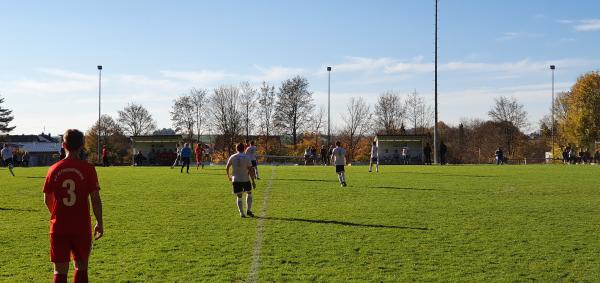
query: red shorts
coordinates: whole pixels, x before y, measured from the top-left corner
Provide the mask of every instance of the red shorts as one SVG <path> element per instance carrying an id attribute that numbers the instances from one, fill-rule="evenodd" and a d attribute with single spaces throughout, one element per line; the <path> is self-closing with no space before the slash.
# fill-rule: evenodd
<path id="1" fill-rule="evenodd" d="M 60 235 L 50 234 L 50 246 L 51 262 L 58 263 L 70 262 L 70 256 L 72 255 L 74 261 L 87 261 L 91 251 L 92 242 L 91 233 L 88 235 Z"/>

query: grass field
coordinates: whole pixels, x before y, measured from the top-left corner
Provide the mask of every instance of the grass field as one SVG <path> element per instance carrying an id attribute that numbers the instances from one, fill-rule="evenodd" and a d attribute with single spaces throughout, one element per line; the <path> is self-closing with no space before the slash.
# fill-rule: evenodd
<path id="1" fill-rule="evenodd" d="M 90 278 L 95 282 L 184 282 L 201 281 L 244 282 L 248 281 L 271 282 L 317 281 L 322 282 L 367 281 L 371 282 L 426 281 L 598 281 L 600 277 L 600 166 L 533 166 L 434 166 L 382 167 L 380 173 L 368 173 L 365 166 L 347 167 L 348 188 L 339 188 L 333 167 L 261 167 L 262 178 L 254 198 L 255 219 L 240 219 L 222 167 L 213 167 L 185 175 L 174 169 L 118 167 L 98 168 L 104 204 L 105 237 L 94 243 L 90 266 Z M 16 168 L 17 177 L 11 177 L 4 167 L 0 171 L 0 282 L 49 282 L 52 277 L 48 251 L 48 213 L 43 205 L 41 189 L 47 168 Z"/>

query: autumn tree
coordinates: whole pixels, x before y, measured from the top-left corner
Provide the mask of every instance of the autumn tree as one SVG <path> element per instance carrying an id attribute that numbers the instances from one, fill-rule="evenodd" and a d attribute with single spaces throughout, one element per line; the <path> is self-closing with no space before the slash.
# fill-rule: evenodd
<path id="1" fill-rule="evenodd" d="M 558 96 L 557 106 L 557 123 L 564 140 L 568 143 L 576 146 L 585 147 L 589 147 L 596 141 L 600 140 L 600 73 L 596 71 L 581 75 L 568 93 L 566 92 Z"/>
<path id="2" fill-rule="evenodd" d="M 369 106 L 362 97 L 356 98 L 352 97 L 346 107 L 346 112 L 341 114 L 343 123 L 341 132 L 343 136 L 347 138 L 350 160 L 353 160 L 356 148 L 360 140 L 371 128 L 371 111 Z"/>
<path id="3" fill-rule="evenodd" d="M 257 110 L 259 119 L 258 118 L 260 128 L 260 132 L 266 136 L 265 141 L 265 153 L 269 154 L 268 153 L 268 146 L 269 136 L 272 131 L 273 123 L 273 115 L 275 108 L 275 100 L 276 96 L 275 91 L 275 87 L 265 82 L 263 82 L 258 94 L 257 100 L 258 106 Z"/>
<path id="4" fill-rule="evenodd" d="M 310 121 L 310 114 L 314 107 L 312 100 L 312 93 L 309 89 L 309 84 L 307 79 L 299 76 L 283 81 L 279 89 L 274 115 L 274 121 L 277 128 L 292 135 L 293 144 L 295 149 L 298 139 L 298 134 L 306 127 Z"/>
<path id="5" fill-rule="evenodd" d="M 249 82 L 242 82 L 240 85 L 240 102 L 243 110 L 245 114 L 245 119 L 243 119 L 246 139 L 248 138 L 254 125 L 252 120 L 250 118 L 255 110 L 256 98 L 257 93 L 256 89 L 251 86 Z"/>
<path id="6" fill-rule="evenodd" d="M 209 98 L 211 121 L 217 132 L 223 135 L 225 144 L 223 145 L 227 150 L 228 155 L 232 152 L 232 147 L 238 137 L 243 130 L 244 109 L 242 109 L 240 102 L 240 90 L 235 86 L 221 86 L 214 89 L 213 95 Z"/>
<path id="7" fill-rule="evenodd" d="M 9 124 L 14 118 L 11 114 L 12 114 L 12 110 L 7 109 L 2 107 L 2 102 L 3 104 L 5 100 L 4 98 L 0 96 L 0 133 L 8 133 L 15 129 L 15 126 L 10 127 Z"/>
<path id="8" fill-rule="evenodd" d="M 130 145 L 129 140 L 125 135 L 123 130 L 115 120 L 109 115 L 105 114 L 100 117 L 100 126 L 98 125 L 98 121 L 87 130 L 85 136 L 85 149 L 88 154 L 88 160 L 93 161 L 99 161 L 98 156 L 98 138 L 100 137 L 100 145 L 101 146 L 105 145 L 110 153 L 109 158 L 112 163 L 119 163 L 121 164 L 129 162 L 131 156 L 129 151 Z M 98 137 L 98 130 L 100 130 L 100 135 Z"/>
<path id="9" fill-rule="evenodd" d="M 130 103 L 122 110 L 118 111 L 118 116 L 117 121 L 123 130 L 125 134 L 132 136 L 146 135 L 151 133 L 157 128 L 156 123 L 147 109 L 140 104 Z"/>
<path id="10" fill-rule="evenodd" d="M 510 98 L 503 96 L 501 96 L 494 99 L 494 104 L 491 110 L 488 112 L 488 116 L 495 122 L 500 124 L 500 131 L 502 131 L 504 147 L 509 155 L 513 154 L 515 144 L 518 140 L 517 138 L 520 133 L 528 127 L 527 113 L 524 109 L 524 106 L 518 102 L 516 98 L 512 97 Z"/>
<path id="11" fill-rule="evenodd" d="M 386 91 L 379 96 L 375 108 L 375 121 L 377 130 L 382 133 L 387 135 L 398 134 L 404 119 L 404 108 L 399 94 L 394 91 Z"/>

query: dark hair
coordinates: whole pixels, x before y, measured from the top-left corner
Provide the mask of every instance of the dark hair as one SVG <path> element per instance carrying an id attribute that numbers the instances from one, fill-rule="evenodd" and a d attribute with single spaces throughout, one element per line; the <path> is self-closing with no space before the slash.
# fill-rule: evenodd
<path id="1" fill-rule="evenodd" d="M 84 143 L 84 136 L 82 132 L 76 129 L 68 129 L 64 134 L 64 142 L 66 145 L 66 149 L 70 151 L 73 151 L 78 150 L 83 147 Z"/>
<path id="2" fill-rule="evenodd" d="M 255 141 L 253 140 L 249 143 L 252 145 L 256 144 L 255 143 Z"/>
<path id="3" fill-rule="evenodd" d="M 341 142 L 340 141 L 336 141 L 335 145 L 337 146 L 341 146 Z"/>
<path id="4" fill-rule="evenodd" d="M 376 145 L 376 141 L 373 141 L 373 145 Z"/>
<path id="5" fill-rule="evenodd" d="M 238 143 L 240 144 L 237 144 L 236 148 L 238 152 L 243 152 L 244 150 L 244 144 L 242 143 Z"/>
<path id="6" fill-rule="evenodd" d="M 246 139 L 245 142 L 248 143 L 251 141 L 248 139 Z"/>

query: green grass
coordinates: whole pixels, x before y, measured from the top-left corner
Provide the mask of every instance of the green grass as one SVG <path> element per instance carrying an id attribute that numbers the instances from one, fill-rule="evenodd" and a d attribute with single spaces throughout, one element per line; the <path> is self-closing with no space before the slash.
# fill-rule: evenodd
<path id="1" fill-rule="evenodd" d="M 319 281 L 324 282 L 472 281 L 597 281 L 600 276 L 600 166 L 533 166 L 436 166 L 382 167 L 380 173 L 368 173 L 366 166 L 347 167 L 348 188 L 339 188 L 333 167 L 260 167 L 262 177 L 254 199 L 254 213 L 260 215 L 266 197 L 266 215 L 259 227 L 260 219 L 240 219 L 222 167 L 213 167 L 182 176 L 176 169 L 118 167 L 98 168 L 105 213 L 105 237 L 94 243 L 90 266 L 90 278 L 96 282 L 183 282 L 200 281 L 245 282 L 249 279 L 258 228 L 263 237 L 259 260 L 259 282 Z M 41 189 L 47 168 L 16 168 L 17 177 L 11 177 L 3 167 L 0 171 L 0 282 L 48 282 L 52 277 L 48 248 L 48 213 L 43 205 Z"/>

